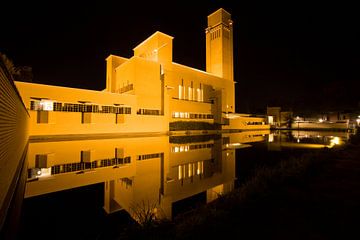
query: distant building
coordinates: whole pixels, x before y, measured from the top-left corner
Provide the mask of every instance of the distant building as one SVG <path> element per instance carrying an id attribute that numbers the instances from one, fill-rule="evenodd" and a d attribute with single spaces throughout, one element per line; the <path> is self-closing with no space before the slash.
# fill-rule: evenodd
<path id="1" fill-rule="evenodd" d="M 96 91 L 22 82 L 16 82 L 17 86 L 25 104 L 30 111 L 30 135 L 77 134 L 100 133 L 153 132 L 167 132 L 171 124 L 180 127 L 188 122 L 193 124 L 204 123 L 224 129 L 261 129 L 268 128 L 264 118 L 253 118 L 235 113 L 235 96 L 233 70 L 233 24 L 230 14 L 221 8 L 208 16 L 208 26 L 206 30 L 206 72 L 173 62 L 172 55 L 172 45 L 173 37 L 157 31 L 147 39 L 134 48 L 134 55 L 130 58 L 111 55 L 107 58 L 106 87 L 103 91 Z"/>
<path id="2" fill-rule="evenodd" d="M 278 127 L 289 127 L 292 121 L 293 117 L 293 112 L 289 111 L 281 111 L 281 107 L 267 107 L 267 111 L 268 121 L 271 126 Z"/>
<path id="3" fill-rule="evenodd" d="M 357 112 L 344 112 L 338 111 L 336 112 L 327 112 L 307 114 L 306 116 L 297 116 L 294 120 L 292 127 L 299 129 L 336 129 L 340 130 L 353 129 L 360 124 L 360 117 Z"/>

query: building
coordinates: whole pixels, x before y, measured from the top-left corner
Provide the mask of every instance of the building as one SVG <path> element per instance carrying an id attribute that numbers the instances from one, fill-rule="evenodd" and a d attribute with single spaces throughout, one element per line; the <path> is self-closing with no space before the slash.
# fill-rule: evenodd
<path id="1" fill-rule="evenodd" d="M 267 107 L 267 112 L 268 120 L 269 124 L 273 127 L 283 127 L 287 128 L 290 127 L 293 117 L 293 112 L 291 111 L 283 111 L 282 112 L 281 107 Z"/>
<path id="2" fill-rule="evenodd" d="M 21 82 L 16 82 L 17 86 L 25 104 L 30 111 L 30 136 L 107 133 L 168 132 L 170 125 L 174 130 L 186 129 L 190 124 L 192 129 L 201 129 L 205 127 L 209 129 L 268 129 L 264 118 L 251 118 L 246 115 L 235 114 L 235 85 L 233 73 L 233 24 L 230 13 L 221 8 L 208 16 L 208 25 L 205 32 L 206 36 L 206 72 L 173 62 L 172 57 L 172 47 L 173 37 L 160 32 L 156 32 L 133 49 L 134 54 L 131 58 L 127 58 L 111 55 L 107 58 L 106 87 L 103 91 L 95 91 Z"/>

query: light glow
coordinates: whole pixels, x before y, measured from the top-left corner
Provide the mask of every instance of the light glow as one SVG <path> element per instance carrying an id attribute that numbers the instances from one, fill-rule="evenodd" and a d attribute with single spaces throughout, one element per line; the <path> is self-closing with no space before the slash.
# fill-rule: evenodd
<path id="1" fill-rule="evenodd" d="M 332 145 L 339 145 L 340 143 L 340 138 L 338 137 L 333 137 L 335 138 L 331 139 L 331 141 L 330 141 Z"/>
<path id="2" fill-rule="evenodd" d="M 272 133 L 268 135 L 268 142 L 273 142 L 274 140 L 274 134 Z"/>
<path id="3" fill-rule="evenodd" d="M 53 111 L 53 101 L 47 100 L 41 100 L 40 105 L 42 110 L 47 111 Z"/>

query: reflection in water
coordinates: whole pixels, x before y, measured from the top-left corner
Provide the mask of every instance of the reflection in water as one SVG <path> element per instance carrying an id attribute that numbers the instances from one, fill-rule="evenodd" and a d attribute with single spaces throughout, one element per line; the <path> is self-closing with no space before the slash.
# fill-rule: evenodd
<path id="1" fill-rule="evenodd" d="M 302 148 L 306 149 L 327 148 L 331 148 L 336 146 L 341 145 L 348 141 L 352 133 L 346 132 L 336 132 L 314 131 L 276 131 L 269 134 L 268 139 L 268 150 L 280 150 L 284 148 Z"/>
<path id="2" fill-rule="evenodd" d="M 257 141 L 264 141 L 267 131 L 263 132 L 250 132 L 217 136 L 210 138 L 203 137 L 199 138 L 179 137 L 171 137 L 165 136 L 157 137 L 109 139 L 49 142 L 34 142 L 29 144 L 28 157 L 28 179 L 25 198 L 97 183 L 104 183 L 104 208 L 107 213 L 111 213 L 121 210 L 125 210 L 135 219 L 141 221 L 140 216 L 145 213 L 161 218 L 171 219 L 173 214 L 172 206 L 175 203 L 200 193 L 206 193 L 206 203 L 214 200 L 220 195 L 233 190 L 235 175 L 235 149 L 251 146 L 245 143 Z"/>
<path id="3" fill-rule="evenodd" d="M 267 150 L 280 150 L 286 148 L 315 148 L 332 147 L 349 140 L 349 134 L 338 132 L 334 133 L 320 132 L 290 131 L 274 132 L 269 135 L 269 131 L 247 132 L 226 134 L 209 137 L 172 137 L 164 136 L 158 137 L 107 139 L 49 142 L 34 142 L 29 144 L 28 155 L 28 180 L 25 194 L 25 198 L 89 185 L 97 183 L 104 183 L 104 210 L 109 214 L 123 209 L 130 214 L 136 221 L 143 221 L 143 217 L 172 218 L 174 214 L 174 207 L 185 200 L 200 194 L 206 203 L 213 201 L 221 195 L 234 190 L 235 170 L 235 149 L 249 148 L 253 142 L 267 142 Z"/>

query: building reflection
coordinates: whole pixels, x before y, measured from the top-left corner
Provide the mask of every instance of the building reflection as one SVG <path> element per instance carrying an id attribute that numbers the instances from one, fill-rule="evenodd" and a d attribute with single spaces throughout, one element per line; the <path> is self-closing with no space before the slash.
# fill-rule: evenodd
<path id="1" fill-rule="evenodd" d="M 348 141 L 353 133 L 342 131 L 304 131 L 295 130 L 291 131 L 274 131 L 268 135 L 268 150 L 280 150 L 284 148 L 290 148 L 311 149 L 328 148 L 332 148 L 343 144 Z"/>
<path id="2" fill-rule="evenodd" d="M 206 194 L 206 203 L 213 201 L 221 195 L 233 190 L 235 177 L 235 149 L 249 147 L 251 142 L 264 141 L 267 137 L 268 131 L 256 132 L 248 132 L 217 135 L 209 137 L 204 136 L 198 137 L 181 136 L 175 137 L 164 136 L 140 138 L 128 138 L 62 141 L 46 142 L 30 142 L 28 152 L 28 178 L 25 195 L 26 198 L 37 196 L 58 191 L 66 190 L 98 183 L 104 183 L 104 209 L 108 214 L 121 210 L 125 210 L 137 221 L 139 211 L 151 211 L 159 218 L 166 218 L 171 219 L 173 215 L 173 205 L 178 202 L 200 193 Z"/>

